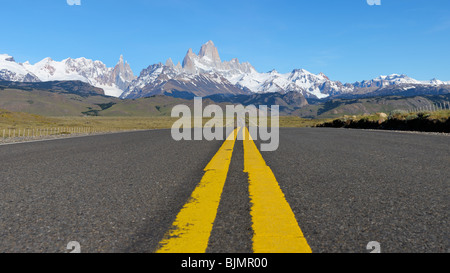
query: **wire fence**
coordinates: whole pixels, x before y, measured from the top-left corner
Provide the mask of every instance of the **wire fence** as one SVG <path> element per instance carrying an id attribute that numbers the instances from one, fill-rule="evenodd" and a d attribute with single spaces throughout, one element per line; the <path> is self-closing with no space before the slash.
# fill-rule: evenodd
<path id="1" fill-rule="evenodd" d="M 421 106 L 409 108 L 407 109 L 398 109 L 391 112 L 391 114 L 398 112 L 416 113 L 423 112 L 434 112 L 446 110 L 450 110 L 450 103 L 449 101 L 445 101 L 447 102 L 444 102 L 429 104 Z"/>
<path id="2" fill-rule="evenodd" d="M 54 127 L 44 128 L 40 127 L 38 128 L 6 128 L 0 129 L 0 136 L 3 140 L 11 138 L 32 139 L 50 137 L 57 137 L 71 135 L 86 135 L 102 133 L 121 131 L 113 128 L 80 127 Z"/>

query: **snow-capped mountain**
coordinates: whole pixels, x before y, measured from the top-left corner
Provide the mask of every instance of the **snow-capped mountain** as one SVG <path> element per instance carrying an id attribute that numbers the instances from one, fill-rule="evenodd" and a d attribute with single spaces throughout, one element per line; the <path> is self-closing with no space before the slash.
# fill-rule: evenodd
<path id="1" fill-rule="evenodd" d="M 103 89 L 106 95 L 119 97 L 135 77 L 128 63 L 124 62 L 122 55 L 117 65 L 113 68 L 108 68 L 105 64 L 100 61 L 95 61 L 81 57 L 76 59 L 68 58 L 61 61 L 55 61 L 50 58 L 46 58 L 35 64 L 30 64 L 29 62 L 21 63 L 16 63 L 12 57 L 4 54 L 0 56 L 0 80 L 25 82 L 66 81 L 82 81 Z"/>
<path id="2" fill-rule="evenodd" d="M 250 91 L 245 91 L 238 87 L 232 84 L 220 74 L 213 71 L 202 73 L 189 73 L 180 65 L 174 66 L 170 59 L 164 65 L 160 63 L 150 66 L 142 71 L 139 77 L 131 83 L 127 90 L 122 94 L 121 98 L 133 98 L 146 97 L 159 94 L 163 94 L 187 98 L 195 96 L 207 96 L 215 94 L 248 94 Z"/>
<path id="3" fill-rule="evenodd" d="M 352 88 L 337 81 L 332 81 L 322 73 L 315 75 L 303 69 L 298 69 L 294 70 L 290 73 L 283 74 L 279 73 L 275 70 L 267 73 L 260 73 L 248 62 L 241 63 L 236 58 L 229 61 L 223 61 L 221 60 L 217 49 L 211 40 L 202 46 L 197 56 L 192 49 L 189 49 L 181 65 L 179 63 L 175 66 L 170 58 L 165 65 L 160 64 L 151 66 L 141 72 L 141 75 L 132 83 L 127 91 L 122 94 L 121 98 L 134 98 L 144 96 L 153 95 L 155 88 L 160 90 L 162 85 L 168 81 L 177 81 L 181 87 L 176 91 L 191 92 L 198 95 L 201 93 L 209 94 L 210 92 L 198 92 L 200 82 L 203 89 L 208 85 L 212 92 L 216 93 L 228 93 L 235 94 L 252 92 L 255 93 L 285 92 L 296 91 L 308 97 L 324 98 L 334 94 L 345 92 L 351 92 Z M 188 87 L 188 83 L 192 83 L 192 89 Z M 170 85 L 173 90 L 175 86 Z"/>
<path id="4" fill-rule="evenodd" d="M 306 97 L 326 98 L 327 97 L 339 93 L 351 92 L 352 88 L 344 85 L 338 81 L 332 81 L 322 73 L 316 74 L 311 73 L 303 69 L 296 69 L 289 73 L 282 74 L 274 70 L 267 73 L 259 73 L 255 71 L 237 76 L 230 79 L 231 82 L 239 86 L 247 88 L 252 91 L 260 93 L 277 92 L 281 92 L 283 93 L 293 91 L 301 93 Z"/>
<path id="5" fill-rule="evenodd" d="M 317 98 L 322 99 L 330 96 L 351 94 L 360 95 L 384 89 L 388 92 L 394 88 L 404 89 L 419 86 L 429 86 L 450 85 L 450 82 L 445 82 L 435 79 L 428 81 L 419 81 L 404 75 L 393 74 L 359 82 L 343 84 L 339 81 L 332 81 L 324 73 L 314 74 L 304 69 L 295 69 L 288 73 L 280 73 L 275 70 L 265 73 L 258 72 L 249 62 L 241 62 L 235 58 L 229 61 L 222 61 L 217 48 L 211 40 L 202 45 L 197 55 L 192 49 L 188 50 L 182 62 L 175 65 L 170 57 L 164 64 L 160 63 L 151 65 L 141 71 L 139 77 L 135 77 L 128 63 L 124 62 L 123 55 L 114 68 L 108 68 L 104 63 L 83 58 L 74 59 L 70 58 L 58 62 L 47 58 L 35 64 L 25 63 L 16 63 L 12 57 L 4 54 L 0 54 L 0 80 L 26 82 L 79 80 L 100 88 L 104 89 L 105 94 L 123 98 L 137 98 L 150 96 L 158 94 L 165 94 L 189 98 L 193 96 L 207 96 L 215 94 L 225 94 L 280 93 L 297 92 L 308 98 Z"/>
<path id="6" fill-rule="evenodd" d="M 384 76 L 380 76 L 374 79 L 366 81 L 358 82 L 354 83 L 353 86 L 358 87 L 364 88 L 367 87 L 375 87 L 379 88 L 393 85 L 412 84 L 427 84 L 426 82 L 422 82 L 411 78 L 405 75 L 391 74 L 393 75 Z"/>
<path id="7" fill-rule="evenodd" d="M 186 72 L 196 74 L 216 72 L 225 78 L 231 83 L 242 89 L 248 90 L 255 93 L 285 92 L 294 91 L 299 92 L 307 97 L 311 97 L 323 98 L 335 93 L 342 92 L 350 92 L 351 90 L 339 82 L 334 82 L 321 73 L 317 75 L 311 73 L 303 69 L 298 69 L 294 70 L 290 73 L 282 74 L 274 70 L 267 73 L 259 73 L 249 62 L 239 63 L 239 59 L 234 59 L 222 62 L 217 49 L 211 40 L 201 47 L 199 54 L 197 56 L 190 48 L 183 62 L 183 68 Z"/>
<path id="8" fill-rule="evenodd" d="M 202 45 L 199 54 L 197 55 L 193 53 L 192 49 L 189 49 L 183 61 L 182 66 L 185 72 L 193 74 L 198 74 L 215 72 L 220 74 L 227 78 L 231 78 L 234 75 L 239 75 L 247 73 L 256 72 L 254 68 L 249 62 L 239 63 L 239 59 L 235 58 L 230 61 L 226 61 L 222 62 L 219 55 L 218 50 L 212 41 L 208 41 L 206 44 Z"/>
<path id="9" fill-rule="evenodd" d="M 446 82 L 435 79 L 427 81 L 420 81 L 409 77 L 406 75 L 392 74 L 390 75 L 383 75 L 378 77 L 371 80 L 367 80 L 360 82 L 356 82 L 351 85 L 353 89 L 350 93 L 346 94 L 353 95 L 391 95 L 403 92 L 414 89 L 415 92 L 409 91 L 409 93 L 419 94 L 423 93 L 432 94 L 437 94 L 440 92 L 435 88 L 444 85 L 450 85 L 450 82 Z M 436 91 L 429 91 L 434 90 Z"/>
<path id="10" fill-rule="evenodd" d="M 20 64 L 16 63 L 13 57 L 5 54 L 0 54 L 0 80 L 19 82 L 38 82 L 41 80 L 35 75 L 26 69 Z"/>

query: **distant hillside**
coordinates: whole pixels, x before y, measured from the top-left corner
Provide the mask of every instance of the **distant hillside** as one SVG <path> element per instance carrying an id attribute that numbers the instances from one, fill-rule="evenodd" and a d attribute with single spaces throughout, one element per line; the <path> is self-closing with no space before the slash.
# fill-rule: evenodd
<path id="1" fill-rule="evenodd" d="M 405 97 L 403 96 L 383 96 L 352 99 L 332 99 L 322 102 L 310 102 L 310 105 L 303 107 L 293 112 L 292 115 L 308 118 L 334 118 L 346 115 L 356 115 L 371 114 L 379 112 L 389 113 L 395 110 L 410 110 L 416 108 L 429 106 L 438 103 L 448 103 L 450 100 L 450 94 L 443 95 L 429 95 Z"/>
<path id="2" fill-rule="evenodd" d="M 58 93 L 67 93 L 74 94 L 82 96 L 105 95 L 105 93 L 103 89 L 95 87 L 87 83 L 80 81 L 60 81 L 38 82 L 20 82 L 4 81 L 0 81 L 0 90 L 5 89 L 17 89 L 29 91 L 36 90 L 41 90 L 53 92 Z"/>
<path id="3" fill-rule="evenodd" d="M 281 115 L 290 115 L 297 110 L 308 105 L 308 103 L 306 99 L 301 93 L 295 92 L 280 93 L 274 92 L 276 93 L 266 93 L 247 95 L 227 95 L 219 94 L 205 97 L 219 103 L 227 103 L 247 105 L 255 105 L 257 108 L 261 105 L 266 105 L 269 107 L 272 105 L 279 105 L 279 110 Z"/>
<path id="4" fill-rule="evenodd" d="M 175 98 L 166 96 L 151 96 L 153 97 L 142 98 L 134 100 L 123 100 L 119 101 L 115 104 L 108 108 L 98 113 L 98 115 L 103 116 L 170 116 L 172 107 L 179 104 L 187 104 L 191 102 L 191 101 L 179 98 Z"/>
<path id="5" fill-rule="evenodd" d="M 111 116 L 143 117 L 148 116 L 170 116 L 172 108 L 176 105 L 184 104 L 193 109 L 193 100 L 190 100 L 161 95 L 133 100 L 129 99 L 125 100 L 99 95 L 80 95 L 62 91 L 47 91 L 31 89 L 16 89 L 6 88 L 0 90 L 0 108 L 15 112 L 22 112 L 45 116 Z M 212 100 L 203 99 L 203 107 L 214 103 Z M 227 103 L 216 103 L 224 109 Z"/>
<path id="6" fill-rule="evenodd" d="M 391 85 L 380 88 L 374 87 L 368 87 L 360 88 L 351 93 L 340 94 L 332 98 L 344 98 L 342 99 L 360 98 L 376 97 L 385 96 L 399 96 L 410 97 L 414 96 L 435 95 L 441 95 L 450 94 L 450 85 L 433 85 L 413 84 L 409 84 L 404 86 Z"/>
<path id="7" fill-rule="evenodd" d="M 118 116 L 137 117 L 170 116 L 172 108 L 176 105 L 183 104 L 193 107 L 192 97 L 185 98 L 176 96 L 158 95 L 136 99 L 120 99 L 103 95 L 103 90 L 82 82 L 49 82 L 27 83 L 0 82 L 0 108 L 16 112 L 23 112 L 46 116 Z M 445 88 L 430 87 L 426 90 L 422 89 L 418 91 L 426 94 L 430 93 L 435 95 L 414 95 L 414 90 L 405 90 L 399 95 L 390 96 L 369 94 L 365 96 L 361 95 L 357 97 L 333 98 L 322 100 L 307 98 L 297 92 L 252 94 L 248 95 L 217 94 L 205 97 L 203 101 L 204 106 L 214 103 L 220 105 L 223 109 L 229 104 L 256 105 L 279 105 L 280 115 L 290 115 L 305 118 L 334 118 L 346 115 L 361 115 L 382 112 L 388 113 L 395 110 L 408 110 L 438 103 L 450 102 L 450 95 Z M 438 96 L 434 93 L 443 93 Z"/>
<path id="8" fill-rule="evenodd" d="M 194 100 L 191 100 L 161 95 L 156 95 L 156 96 L 141 98 L 133 100 L 123 100 L 115 104 L 109 108 L 102 111 L 97 114 L 100 116 L 170 116 L 173 107 L 177 105 L 183 104 L 189 107 L 193 111 L 194 104 Z M 219 103 L 215 102 L 205 97 L 202 101 L 203 108 L 209 105 L 213 104 L 217 105 L 222 108 L 223 111 L 225 111 L 226 106 L 232 103 Z"/>
<path id="9" fill-rule="evenodd" d="M 14 89 L 7 88 L 3 89 L 0 89 L 0 108 L 16 112 L 23 112 L 40 115 L 49 116 L 81 116 L 85 112 L 92 110 L 101 110 L 100 104 L 106 104 L 118 101 L 118 99 L 99 95 L 83 96 L 61 91 L 61 92 L 46 91 L 31 89 Z"/>

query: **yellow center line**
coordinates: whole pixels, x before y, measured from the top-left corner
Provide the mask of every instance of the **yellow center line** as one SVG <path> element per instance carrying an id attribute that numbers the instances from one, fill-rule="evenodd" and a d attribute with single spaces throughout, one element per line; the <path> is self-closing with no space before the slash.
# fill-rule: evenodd
<path id="1" fill-rule="evenodd" d="M 204 170 L 205 174 L 187 202 L 178 214 L 171 228 L 160 243 L 157 253 L 204 253 L 207 248 L 209 239 L 216 216 L 221 197 L 228 171 L 237 134 L 240 128 L 237 128 L 230 134 L 216 154 L 209 163 Z"/>
<path id="2" fill-rule="evenodd" d="M 272 171 L 266 164 L 262 156 L 253 141 L 246 127 L 245 126 L 244 151 L 244 172 L 248 172 L 249 182 L 249 191 L 252 204 L 251 213 L 254 233 L 253 238 L 253 251 L 256 253 L 310 253 L 312 252 L 296 220 L 295 216 L 282 191 Z"/>

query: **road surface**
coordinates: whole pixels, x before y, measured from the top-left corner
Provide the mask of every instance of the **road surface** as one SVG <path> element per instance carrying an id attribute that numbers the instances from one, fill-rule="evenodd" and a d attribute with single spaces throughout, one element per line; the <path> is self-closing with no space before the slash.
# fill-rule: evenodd
<path id="1" fill-rule="evenodd" d="M 370 252 L 365 248 L 370 241 L 378 242 L 382 252 L 450 252 L 448 215 L 450 172 L 450 140 L 449 136 L 357 130 L 317 128 L 286 129 L 280 129 L 280 146 L 276 152 L 260 152 L 248 145 L 254 143 L 259 147 L 259 141 L 233 141 L 227 148 L 224 141 L 173 141 L 168 130 L 122 133 L 0 146 L 0 252 L 68 252 L 67 245 L 71 240 L 79 242 L 82 252 L 155 252 L 183 245 L 173 239 L 192 236 L 204 244 L 199 246 L 200 252 L 217 253 L 288 252 Z M 200 238 L 196 226 L 206 229 Z M 273 249 L 269 241 L 274 238 L 275 245 Z M 178 224 L 179 234 L 174 236 Z M 204 193 L 198 193 L 204 187 Z"/>

